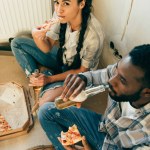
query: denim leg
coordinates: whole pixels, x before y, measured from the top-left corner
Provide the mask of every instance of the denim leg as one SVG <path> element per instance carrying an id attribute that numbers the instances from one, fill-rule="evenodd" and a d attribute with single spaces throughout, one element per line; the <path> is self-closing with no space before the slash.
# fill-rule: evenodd
<path id="1" fill-rule="evenodd" d="M 33 39 L 27 38 L 16 38 L 12 40 L 11 45 L 12 51 L 16 58 L 18 62 L 24 71 L 26 72 L 27 76 L 28 76 L 35 71 L 34 70 L 38 68 L 37 64 L 39 63 L 40 64 L 44 66 L 48 67 L 53 70 L 54 69 L 55 71 L 58 67 L 58 64 L 56 60 L 56 54 L 54 55 L 55 54 L 51 52 L 47 53 L 43 53 L 36 45 Z"/>
<path id="2" fill-rule="evenodd" d="M 39 119 L 40 122 L 42 127 L 45 131 L 49 139 L 53 144 L 57 150 L 65 150 L 57 139 L 57 137 L 61 137 L 60 136 L 61 131 L 65 131 L 69 128 L 68 127 L 74 125 L 72 124 L 76 124 L 81 134 L 85 136 L 88 142 L 92 147 L 92 150 L 101 150 L 105 136 L 105 134 L 101 132 L 98 131 L 98 126 L 102 116 L 101 115 L 86 109 L 80 108 L 82 109 L 79 109 L 75 107 L 71 107 L 63 110 L 59 110 L 55 108 L 54 103 L 50 102 L 48 102 L 46 103 L 40 107 L 38 115 Z"/>

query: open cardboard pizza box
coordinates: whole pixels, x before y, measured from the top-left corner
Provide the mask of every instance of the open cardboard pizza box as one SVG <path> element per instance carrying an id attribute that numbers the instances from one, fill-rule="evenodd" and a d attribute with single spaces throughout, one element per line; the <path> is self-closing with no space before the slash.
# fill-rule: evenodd
<path id="1" fill-rule="evenodd" d="M 33 126 L 33 118 L 31 114 L 30 99 L 30 93 L 22 86 L 14 82 L 7 82 L 9 83 L 1 84 L 0 85 L 0 115 L 3 116 L 11 128 L 11 130 L 7 131 L 0 131 L 0 140 L 4 140 L 6 139 L 15 137 L 23 134 L 28 133 Z"/>

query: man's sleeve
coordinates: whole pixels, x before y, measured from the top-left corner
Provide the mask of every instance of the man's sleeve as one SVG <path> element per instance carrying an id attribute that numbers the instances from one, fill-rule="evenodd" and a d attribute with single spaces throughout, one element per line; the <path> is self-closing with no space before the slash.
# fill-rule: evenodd
<path id="1" fill-rule="evenodd" d="M 88 87 L 93 86 L 99 85 L 102 84 L 106 84 L 111 76 L 113 75 L 115 68 L 116 64 L 114 65 L 109 65 L 107 68 L 94 71 L 91 71 L 83 73 L 81 74 L 84 75 L 87 79 L 87 85 Z"/>

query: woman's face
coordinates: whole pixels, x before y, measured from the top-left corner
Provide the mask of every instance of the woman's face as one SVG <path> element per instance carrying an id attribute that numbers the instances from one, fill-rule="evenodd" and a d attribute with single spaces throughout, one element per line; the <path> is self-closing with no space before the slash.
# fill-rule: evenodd
<path id="1" fill-rule="evenodd" d="M 69 22 L 70 23 L 75 21 L 79 18 L 81 18 L 81 13 L 83 8 L 85 4 L 85 1 L 84 0 L 78 4 L 78 0 L 54 0 L 55 5 L 54 3 L 54 5 L 55 11 L 60 20 L 61 23 L 65 23 Z"/>

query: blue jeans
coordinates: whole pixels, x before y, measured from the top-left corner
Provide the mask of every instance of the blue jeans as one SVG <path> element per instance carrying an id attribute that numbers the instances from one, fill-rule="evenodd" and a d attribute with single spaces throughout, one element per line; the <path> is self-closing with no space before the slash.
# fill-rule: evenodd
<path id="1" fill-rule="evenodd" d="M 52 143 L 55 146 L 56 150 L 64 150 L 64 149 L 60 142 L 58 141 L 57 137 L 61 137 L 60 136 L 61 131 L 67 131 L 69 126 L 76 124 L 82 136 L 84 135 L 92 148 L 92 150 L 101 150 L 105 136 L 105 133 L 101 132 L 98 131 L 99 122 L 101 121 L 102 117 L 101 115 L 86 109 L 81 108 L 79 109 L 75 107 L 71 107 L 63 110 L 59 110 L 55 108 L 54 103 L 50 102 L 48 102 L 46 103 L 40 107 L 38 115 L 39 119 L 40 122 L 42 127 L 46 133 L 49 139 Z"/>
<path id="2" fill-rule="evenodd" d="M 12 51 L 16 58 L 18 62 L 22 68 L 25 72 L 27 76 L 31 75 L 34 71 L 34 70 L 39 68 L 38 67 L 39 64 L 49 68 L 57 72 L 59 67 L 58 66 L 57 59 L 56 57 L 58 48 L 54 47 L 51 51 L 47 53 L 43 53 L 36 45 L 33 39 L 27 38 L 20 38 L 20 37 L 12 40 L 11 45 Z"/>

